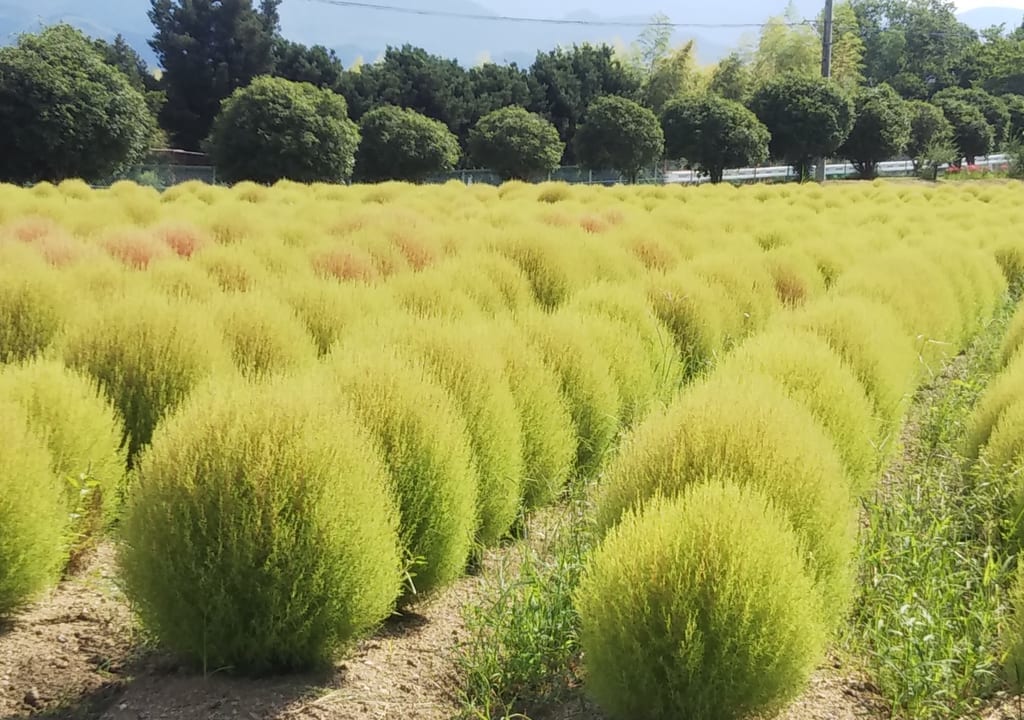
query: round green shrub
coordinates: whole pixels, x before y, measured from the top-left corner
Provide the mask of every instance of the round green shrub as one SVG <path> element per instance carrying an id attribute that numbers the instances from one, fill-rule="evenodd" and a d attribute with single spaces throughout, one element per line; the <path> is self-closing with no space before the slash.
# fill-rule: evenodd
<path id="1" fill-rule="evenodd" d="M 641 283 L 627 285 L 605 282 L 599 282 L 577 293 L 567 306 L 590 316 L 610 321 L 604 325 L 613 333 L 620 332 L 622 338 L 628 337 L 639 341 L 637 349 L 642 351 L 645 358 L 646 375 L 643 389 L 637 386 L 646 402 L 666 401 L 674 396 L 683 378 L 683 368 L 670 331 L 654 312 Z"/>
<path id="2" fill-rule="evenodd" d="M 1008 326 L 1000 351 L 1001 364 L 1005 367 L 1011 363 L 1024 343 L 1024 305 L 1021 305 L 1014 314 Z"/>
<path id="3" fill-rule="evenodd" d="M 161 297 L 135 294 L 130 301 L 122 300 L 115 311 L 100 311 L 74 328 L 65 342 L 64 356 L 68 365 L 89 375 L 94 379 L 124 419 L 129 463 L 133 463 L 139 451 L 149 443 L 159 421 L 182 402 L 199 382 L 207 377 L 223 358 L 223 346 L 205 311 L 182 302 L 172 302 Z"/>
<path id="4" fill-rule="evenodd" d="M 899 322 L 892 308 L 878 301 L 860 297 L 829 296 L 809 304 L 784 319 L 785 324 L 809 330 L 824 338 L 828 343 L 854 371 L 872 401 L 883 430 L 890 437 L 895 433 L 919 373 L 919 360 L 912 341 Z"/>
<path id="5" fill-rule="evenodd" d="M 676 496 L 695 484 L 725 477 L 763 492 L 786 515 L 800 536 L 808 567 L 819 586 L 830 618 L 838 619 L 848 606 L 852 591 L 851 553 L 855 545 L 855 509 L 848 481 L 834 445 L 809 410 L 788 396 L 783 386 L 766 375 L 751 372 L 739 377 L 717 374 L 684 392 L 667 410 L 654 413 L 621 443 L 620 451 L 608 467 L 596 498 L 598 532 L 607 532 L 630 510 L 641 509 L 656 495 Z"/>
<path id="6" fill-rule="evenodd" d="M 248 673 L 309 668 L 328 661 L 339 648 L 387 617 L 402 586 L 396 511 L 388 493 L 384 465 L 367 435 L 350 416 L 317 400 L 322 391 L 312 384 L 282 383 L 259 387 L 220 382 L 206 386 L 162 425 L 141 460 L 125 513 L 121 562 L 126 591 L 144 623 L 166 647 L 201 665 L 204 672 L 222 668 Z"/>
<path id="7" fill-rule="evenodd" d="M 433 592 L 449 584 L 464 572 L 478 523 L 477 512 L 478 482 L 468 429 L 454 399 L 432 379 L 424 367 L 393 347 L 342 341 L 326 358 L 323 387 L 336 395 L 337 402 L 348 405 L 375 440 L 388 469 L 390 491 L 397 501 L 400 517 L 400 540 L 412 586 L 406 590 L 404 601 Z"/>
<path id="8" fill-rule="evenodd" d="M 851 368 L 835 353 L 824 339 L 806 330 L 777 327 L 751 337 L 732 352 L 719 367 L 718 373 L 724 376 L 741 377 L 751 372 L 766 374 L 781 384 L 789 396 L 806 407 L 826 431 L 841 456 L 855 494 L 859 495 L 870 489 L 876 480 L 879 462 L 876 446 L 879 429 L 870 400 Z"/>
<path id="9" fill-rule="evenodd" d="M 114 519 L 120 507 L 124 485 L 126 458 L 123 443 L 123 425 L 116 411 L 90 380 L 57 362 L 39 360 L 23 365 L 9 366 L 0 371 L 0 399 L 15 401 L 26 411 L 32 432 L 47 445 L 51 460 L 51 471 L 64 490 L 65 512 L 75 519 L 72 523 L 71 553 L 73 557 L 94 543 L 103 527 Z"/>
<path id="10" fill-rule="evenodd" d="M 584 318 L 576 313 L 549 315 L 534 313 L 520 317 L 520 326 L 531 345 L 539 351 L 547 365 L 559 375 L 562 394 L 572 417 L 575 434 L 575 471 L 581 475 L 593 475 L 597 473 L 618 432 L 621 403 L 614 374 L 609 363 L 593 343 Z"/>
<path id="11" fill-rule="evenodd" d="M 285 374 L 313 364 L 318 356 L 314 341 L 306 325 L 288 305 L 272 296 L 256 292 L 236 294 L 223 297 L 211 308 L 216 318 L 227 347 L 238 370 L 247 379 L 260 379 L 275 374 Z"/>
<path id="12" fill-rule="evenodd" d="M 675 363 L 674 352 L 669 348 L 664 358 L 653 358 L 650 347 L 635 326 L 598 312 L 581 310 L 566 306 L 558 311 L 555 315 L 578 315 L 577 322 L 583 326 L 590 342 L 606 360 L 611 370 L 620 401 L 618 421 L 621 428 L 628 428 L 644 417 L 657 402 L 667 402 L 679 385 L 678 364 Z"/>
<path id="13" fill-rule="evenodd" d="M 0 267 L 0 363 L 11 363 L 36 357 L 49 347 L 62 328 L 64 319 L 60 278 L 39 259 L 8 251 L 4 253 Z"/>
<path id="14" fill-rule="evenodd" d="M 743 331 L 742 314 L 735 310 L 726 290 L 705 280 L 685 267 L 678 267 L 667 273 L 653 275 L 648 284 L 648 297 L 655 313 L 670 332 L 681 360 L 683 377 L 689 378 L 711 367 L 724 348 L 733 344 Z"/>
<path id="15" fill-rule="evenodd" d="M 506 536 L 518 516 L 522 505 L 524 472 L 521 423 L 515 400 L 504 372 L 503 358 L 495 346 L 495 334 L 488 324 L 463 321 L 407 324 L 399 322 L 392 326 L 395 345 L 411 353 L 428 371 L 433 379 L 454 398 L 466 422 L 477 473 L 478 487 L 477 538 L 483 545 L 494 545 Z"/>
<path id="16" fill-rule="evenodd" d="M 0 477 L 0 617 L 6 616 L 30 601 L 56 579 L 66 557 L 65 534 L 68 518 L 62 490 L 51 470 L 52 460 L 43 443 L 32 434 L 24 408 L 3 399 L 0 403 Z"/>
<path id="17" fill-rule="evenodd" d="M 965 456 L 969 458 L 977 458 L 982 450 L 990 441 L 1005 412 L 1017 403 L 1024 393 L 1024 355 L 1017 355 L 1013 361 L 991 382 L 972 413 L 968 425 L 968 430 L 965 442 Z"/>
<path id="18" fill-rule="evenodd" d="M 630 514 L 604 541 L 592 557 L 576 594 L 588 690 L 612 719 L 673 720 L 684 717 L 696 720 L 736 720 L 753 716 L 768 717 L 800 692 L 818 662 L 822 660 L 828 628 L 822 624 L 817 592 L 801 561 L 802 546 L 785 515 L 761 494 L 725 481 L 695 486 L 674 500 L 656 502 L 640 514 Z"/>
<path id="19" fill-rule="evenodd" d="M 523 503 L 525 508 L 530 509 L 545 505 L 555 500 L 565 487 L 572 472 L 576 456 L 576 439 L 573 420 L 561 391 L 559 377 L 552 368 L 546 365 L 539 351 L 530 345 L 520 331 L 512 325 L 498 327 L 495 334 L 504 356 L 505 370 L 521 421 L 523 449 Z"/>

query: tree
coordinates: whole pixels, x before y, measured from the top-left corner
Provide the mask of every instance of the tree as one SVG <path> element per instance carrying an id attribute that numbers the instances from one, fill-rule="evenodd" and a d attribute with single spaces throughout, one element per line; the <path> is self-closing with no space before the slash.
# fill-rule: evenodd
<path id="1" fill-rule="evenodd" d="M 69 25 L 62 24 L 45 29 L 37 35 L 21 35 L 16 46 L 0 48 L 0 181 L 23 183 L 81 178 L 90 181 L 102 181 L 128 168 L 142 159 L 149 149 L 155 126 L 143 96 L 122 72 L 108 64 L 87 37 Z"/>
<path id="2" fill-rule="evenodd" d="M 458 62 L 431 54 L 421 48 L 405 45 L 400 48 L 388 47 L 381 62 L 363 66 L 356 72 L 346 72 L 342 80 L 341 91 L 351 105 L 352 117 L 357 121 L 374 108 L 383 105 L 392 105 L 413 110 L 443 123 L 455 134 L 462 137 L 468 129 L 472 111 L 472 93 L 468 75 Z"/>
<path id="3" fill-rule="evenodd" d="M 1003 100 L 980 89 L 949 88 L 936 94 L 933 101 L 952 100 L 959 101 L 979 109 L 993 130 L 994 136 L 994 147 L 1001 147 L 1009 137 L 1012 118 L 1009 109 Z"/>
<path id="4" fill-rule="evenodd" d="M 700 83 L 700 79 L 696 69 L 695 50 L 695 42 L 691 40 L 657 60 L 644 80 L 641 90 L 642 103 L 657 114 L 661 112 L 667 102 L 677 95 L 697 92 Z"/>
<path id="5" fill-rule="evenodd" d="M 864 75 L 869 86 L 887 82 L 906 98 L 926 99 L 941 89 L 970 83 L 970 58 L 977 52 L 979 41 L 976 32 L 957 20 L 955 4 L 946 0 L 857 0 L 853 5 L 864 44 Z"/>
<path id="6" fill-rule="evenodd" d="M 460 150 L 457 138 L 444 124 L 414 111 L 390 106 L 381 106 L 364 115 L 361 122 L 361 139 L 356 156 L 356 176 L 359 181 L 378 182 L 392 180 L 420 182 L 432 175 L 452 169 L 459 160 Z"/>
<path id="7" fill-rule="evenodd" d="M 854 96 L 854 123 L 847 138 L 839 149 L 839 154 L 853 164 L 862 178 L 871 179 L 877 176 L 877 163 L 903 153 L 908 143 L 911 130 L 911 118 L 909 106 L 890 86 L 883 84 L 878 86 L 859 89 Z"/>
<path id="8" fill-rule="evenodd" d="M 940 108 L 930 103 L 915 100 L 907 102 L 907 107 L 910 118 L 910 133 L 906 151 L 914 163 L 916 170 L 920 170 L 924 163 L 924 159 L 930 148 L 945 146 L 953 143 L 954 131 L 951 125 Z"/>
<path id="9" fill-rule="evenodd" d="M 107 63 L 116 68 L 125 75 L 132 87 L 143 95 L 154 121 L 155 137 L 161 135 L 155 123 L 167 98 L 160 88 L 160 82 L 150 71 L 145 61 L 123 36 L 118 34 L 112 43 L 99 39 L 93 41 L 94 46 Z"/>
<path id="10" fill-rule="evenodd" d="M 749 100 L 753 89 L 753 75 L 749 66 L 738 53 L 732 53 L 717 64 L 712 72 L 708 90 L 712 93 L 727 99 L 745 103 Z"/>
<path id="11" fill-rule="evenodd" d="M 308 47 L 302 44 L 290 41 L 281 37 L 277 37 L 274 44 L 273 55 L 273 75 L 295 82 L 306 82 L 321 88 L 338 90 L 343 72 L 342 63 L 333 51 L 319 45 Z"/>
<path id="12" fill-rule="evenodd" d="M 308 83 L 295 83 L 284 79 L 264 76 L 254 80 L 249 86 L 237 90 L 226 100 L 214 124 L 209 147 L 219 173 L 228 183 L 248 180 L 269 184 L 285 178 L 299 182 L 344 182 L 351 177 L 359 138 L 358 127 L 348 119 L 344 97 L 326 89 L 320 89 Z"/>
<path id="13" fill-rule="evenodd" d="M 596 46 L 585 44 L 567 49 L 562 48 L 538 55 L 530 70 L 535 96 L 530 109 L 544 116 L 554 124 L 566 146 L 566 162 L 574 162 L 574 147 L 571 142 L 586 110 L 597 98 L 608 94 L 636 99 L 640 89 L 640 78 L 616 58 L 614 50 L 606 45 Z"/>
<path id="14" fill-rule="evenodd" d="M 1001 32 L 987 35 L 984 42 L 978 50 L 975 57 L 979 84 L 986 90 L 996 95 L 1003 95 L 1009 93 L 1024 95 L 1024 30 L 1020 29 L 1005 35 Z"/>
<path id="15" fill-rule="evenodd" d="M 788 163 L 796 169 L 801 180 L 807 179 L 810 166 L 815 158 L 828 156 L 836 151 L 846 138 L 853 124 L 853 107 L 849 98 L 837 87 L 825 79 L 788 75 L 761 85 L 752 99 L 751 108 L 768 129 L 771 136 L 770 151 L 772 156 Z"/>
<path id="16" fill-rule="evenodd" d="M 521 107 L 513 106 L 493 111 L 481 119 L 470 133 L 469 147 L 472 158 L 478 165 L 488 168 L 504 180 L 530 180 L 543 176 L 557 168 L 564 151 L 564 146 L 555 127 L 544 118 Z"/>
<path id="17" fill-rule="evenodd" d="M 839 150 L 840 155 L 851 162 L 862 179 L 874 179 L 877 175 L 877 164 L 894 157 L 903 152 L 909 142 L 911 130 L 911 118 L 905 101 L 889 86 L 884 84 L 877 87 L 860 89 L 855 98 L 855 119 L 849 135 Z"/>
<path id="18" fill-rule="evenodd" d="M 662 157 L 664 149 L 664 134 L 657 118 L 650 110 L 628 99 L 615 96 L 608 96 L 598 99 L 587 109 L 583 123 L 579 128 L 575 138 L 576 155 L 584 168 L 595 170 L 615 169 L 626 177 L 631 183 L 635 183 L 641 170 Z"/>
<path id="19" fill-rule="evenodd" d="M 954 142 L 961 158 L 966 158 L 969 164 L 973 164 L 977 156 L 988 154 L 992 149 L 996 133 L 979 109 L 960 100 L 948 98 L 936 98 L 935 103 L 942 111 L 953 128 Z"/>
<path id="20" fill-rule="evenodd" d="M 507 65 L 500 65 L 493 63 L 485 63 L 469 69 L 468 75 L 472 108 L 469 114 L 470 125 L 475 126 L 479 119 L 498 109 L 514 106 L 527 106 L 530 102 L 532 94 L 528 73 L 514 63 Z"/>
<path id="21" fill-rule="evenodd" d="M 793 74 L 811 76 L 820 73 L 821 57 L 821 42 L 820 37 L 813 28 L 799 23 L 799 17 L 794 4 L 791 1 L 784 16 L 770 18 L 762 29 L 754 60 L 754 74 L 762 81 L 773 79 L 782 75 Z"/>
<path id="22" fill-rule="evenodd" d="M 1009 139 L 1011 143 L 1024 141 L 1024 95 L 1007 94 L 1001 98 L 1006 105 L 1010 116 Z"/>
<path id="23" fill-rule="evenodd" d="M 739 103 L 710 94 L 699 96 L 682 96 L 668 103 L 662 115 L 666 155 L 675 159 L 686 159 L 690 165 L 707 173 L 713 183 L 721 183 L 725 169 L 756 165 L 767 160 L 770 137 L 767 129 L 752 112 Z"/>
<path id="24" fill-rule="evenodd" d="M 198 150 L 207 137 L 222 100 L 257 76 L 271 73 L 273 69 L 278 0 L 264 0 L 259 10 L 254 8 L 251 0 L 151 0 L 150 19 L 156 32 L 150 43 L 163 69 L 162 83 L 167 99 L 160 116 L 161 123 L 178 145 L 189 150 Z"/>
<path id="25" fill-rule="evenodd" d="M 834 81 L 848 93 L 853 93 L 863 82 L 865 44 L 860 35 L 860 29 L 856 13 L 850 1 L 836 3 L 834 10 L 833 41 L 831 75 Z"/>

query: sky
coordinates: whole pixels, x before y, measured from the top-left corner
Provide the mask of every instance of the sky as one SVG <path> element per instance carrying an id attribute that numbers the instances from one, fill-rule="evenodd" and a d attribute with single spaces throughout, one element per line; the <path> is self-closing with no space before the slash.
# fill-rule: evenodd
<path id="1" fill-rule="evenodd" d="M 958 10 L 965 11 L 980 7 L 1000 7 L 1024 9 L 1024 0 L 954 0 Z"/>

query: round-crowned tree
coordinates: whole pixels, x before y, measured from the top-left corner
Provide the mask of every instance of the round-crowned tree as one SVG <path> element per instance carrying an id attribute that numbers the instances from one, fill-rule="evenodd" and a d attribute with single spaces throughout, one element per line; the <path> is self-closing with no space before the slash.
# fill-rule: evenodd
<path id="1" fill-rule="evenodd" d="M 269 184 L 284 179 L 300 182 L 344 182 L 351 178 L 359 135 L 357 126 L 349 119 L 345 99 L 334 92 L 307 84 L 264 76 L 257 78 L 248 86 L 237 90 L 225 100 L 213 126 L 209 147 L 218 171 L 223 179 L 229 182 L 249 180 Z"/>
<path id="2" fill-rule="evenodd" d="M 664 109 L 661 120 L 665 138 L 666 156 L 676 159 L 683 159 L 709 175 L 712 183 L 721 182 L 725 169 L 755 165 L 767 159 L 770 136 L 767 129 L 752 112 L 739 103 L 712 94 L 701 96 L 683 96 L 669 102 Z"/>
<path id="3" fill-rule="evenodd" d="M 664 134 L 658 119 L 652 111 L 628 99 L 616 96 L 607 96 L 596 99 L 587 109 L 583 123 L 577 131 L 574 142 L 577 157 L 584 168 L 595 170 L 613 169 L 619 172 L 631 182 L 635 182 L 641 170 L 662 157 L 665 144 Z"/>
<path id="4" fill-rule="evenodd" d="M 1012 121 L 1012 115 L 1005 101 L 1001 98 L 993 95 L 979 88 L 965 88 L 953 87 L 944 89 L 934 96 L 933 101 L 953 100 L 962 102 L 979 110 L 994 131 L 993 148 L 1000 148 L 1009 138 Z"/>
<path id="5" fill-rule="evenodd" d="M 530 180 L 546 174 L 558 167 L 565 149 L 556 128 L 543 117 L 518 106 L 511 106 L 494 111 L 481 118 L 469 136 L 469 151 L 474 162 L 491 170 L 505 180 Z"/>
<path id="6" fill-rule="evenodd" d="M 857 94 L 855 100 L 856 118 L 849 135 L 839 150 L 840 154 L 852 163 L 863 180 L 876 178 L 878 163 L 898 155 L 905 149 L 910 138 L 911 120 L 906 103 L 890 86 L 884 84 L 876 87 L 862 88 Z"/>
<path id="7" fill-rule="evenodd" d="M 393 180 L 420 182 L 434 174 L 451 170 L 459 160 L 460 150 L 457 137 L 444 124 L 412 110 L 386 105 L 377 108 L 364 115 L 361 121 L 361 140 L 356 156 L 355 176 L 359 181 L 377 182 Z"/>
<path id="8" fill-rule="evenodd" d="M 952 143 L 953 135 L 953 128 L 940 108 L 924 101 L 914 100 L 906 102 L 910 118 L 910 134 L 906 149 L 907 153 L 919 169 L 929 148 L 933 147 L 937 144 Z"/>
<path id="9" fill-rule="evenodd" d="M 946 97 L 938 97 L 934 100 L 954 129 L 954 143 L 959 151 L 959 157 L 967 159 L 968 164 L 973 164 L 977 156 L 989 153 L 993 147 L 995 140 L 995 130 L 978 108 L 963 101 Z"/>
<path id="10" fill-rule="evenodd" d="M 1000 97 L 1005 104 L 1010 114 L 1009 139 L 1010 143 L 1018 143 L 1024 141 L 1024 96 L 1015 94 L 1008 94 Z"/>
<path id="11" fill-rule="evenodd" d="M 770 150 L 771 155 L 792 165 L 797 171 L 801 179 L 806 179 L 813 159 L 834 153 L 845 140 L 853 125 L 853 104 L 838 86 L 822 78 L 787 75 L 765 83 L 756 91 L 751 103 L 751 109 L 766 126 L 771 135 Z"/>
<path id="12" fill-rule="evenodd" d="M 37 34 L 21 35 L 16 46 L 0 49 L 0 173 L 0 181 L 23 183 L 81 178 L 94 181 L 104 180 L 136 163 L 144 157 L 154 131 L 154 121 L 143 96 L 132 87 L 127 77 L 106 62 L 86 36 L 69 25 L 62 24 L 48 28 Z"/>

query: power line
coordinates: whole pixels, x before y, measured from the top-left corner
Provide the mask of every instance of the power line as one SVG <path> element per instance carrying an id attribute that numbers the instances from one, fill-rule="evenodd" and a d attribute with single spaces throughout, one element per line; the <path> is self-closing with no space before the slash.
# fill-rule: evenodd
<path id="1" fill-rule="evenodd" d="M 537 24 L 561 26 L 605 27 L 642 29 L 650 26 L 651 22 L 615 20 L 529 17 L 421 9 L 352 0 L 307 0 L 305 1 L 353 9 L 360 9 L 397 14 L 453 19 L 509 23 Z M 770 24 L 765 22 L 755 23 L 685 23 L 668 21 L 657 25 L 677 29 L 761 29 Z M 798 21 L 781 23 L 790 27 L 813 25 L 809 20 Z"/>

